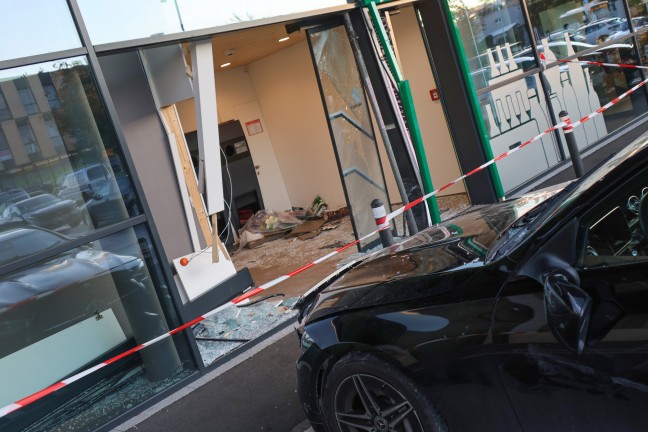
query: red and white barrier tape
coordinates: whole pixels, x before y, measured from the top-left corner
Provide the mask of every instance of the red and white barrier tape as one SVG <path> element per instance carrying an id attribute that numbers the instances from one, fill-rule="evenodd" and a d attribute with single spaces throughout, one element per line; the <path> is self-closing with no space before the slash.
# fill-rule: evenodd
<path id="1" fill-rule="evenodd" d="M 16 402 L 0 409 L 0 418 L 5 416 L 43 398 L 76 381 L 104 367 L 139 351 L 164 339 L 180 332 L 229 307 L 248 302 L 249 298 L 296 275 L 373 236 L 383 229 L 389 228 L 389 224 L 385 224 L 385 226 L 366 235 L 294 271 L 253 289 L 195 319 L 144 343 L 48 387 Z M 417 199 L 387 215 L 386 220 L 388 221 L 466 178 L 479 172 L 498 161 L 507 157 L 550 133 L 567 125 L 567 122 L 561 122 L 518 146 L 496 157 L 449 183 Z M 590 114 L 570 124 L 575 128 L 605 111 L 647 83 L 647 78 L 626 92 Z"/>
<path id="2" fill-rule="evenodd" d="M 555 59 L 554 62 L 565 63 L 570 63 L 577 64 L 598 66 L 605 67 L 613 67 L 631 69 L 648 69 L 648 66 L 640 66 L 633 64 L 614 63 L 610 63 L 591 61 L 571 60 Z M 540 52 L 539 55 L 541 62 L 546 63 L 547 61 L 544 53 Z"/>

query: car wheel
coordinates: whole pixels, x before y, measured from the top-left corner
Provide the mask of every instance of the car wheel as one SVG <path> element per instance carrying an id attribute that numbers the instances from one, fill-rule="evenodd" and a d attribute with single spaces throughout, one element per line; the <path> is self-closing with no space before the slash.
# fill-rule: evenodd
<path id="1" fill-rule="evenodd" d="M 371 355 L 358 353 L 347 355 L 334 365 L 324 384 L 321 401 L 324 417 L 330 431 L 341 432 L 371 431 L 376 432 L 420 432 L 447 431 L 446 426 L 432 404 L 411 379 L 395 367 Z"/>

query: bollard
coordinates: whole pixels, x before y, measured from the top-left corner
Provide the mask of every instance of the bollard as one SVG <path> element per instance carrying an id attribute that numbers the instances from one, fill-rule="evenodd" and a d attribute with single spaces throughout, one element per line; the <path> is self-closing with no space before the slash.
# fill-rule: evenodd
<path id="1" fill-rule="evenodd" d="M 571 123 L 568 113 L 564 110 L 559 113 L 559 117 L 561 122 L 566 122 L 567 124 L 562 128 L 564 133 L 568 149 L 577 178 L 582 177 L 585 173 L 585 172 L 573 131 L 574 129 Z"/>
<path id="2" fill-rule="evenodd" d="M 373 212 L 377 228 L 378 228 L 381 241 L 383 247 L 387 247 L 394 244 L 394 240 L 392 234 L 390 225 L 387 221 L 387 216 L 385 208 L 383 202 L 379 199 L 374 199 L 371 203 L 371 207 Z"/>

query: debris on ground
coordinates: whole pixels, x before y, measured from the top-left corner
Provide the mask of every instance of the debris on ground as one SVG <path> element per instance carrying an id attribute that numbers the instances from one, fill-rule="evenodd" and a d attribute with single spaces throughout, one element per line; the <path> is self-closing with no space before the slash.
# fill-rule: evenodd
<path id="1" fill-rule="evenodd" d="M 257 234 L 261 234 L 265 235 L 270 234 L 274 234 L 291 230 L 303 222 L 286 211 L 276 211 L 268 209 L 257 211 L 242 227 L 241 232 L 248 231 Z"/>
<path id="2" fill-rule="evenodd" d="M 344 206 L 334 210 L 328 210 L 324 212 L 324 217 L 328 222 L 339 220 L 346 216 L 349 216 L 350 214 L 348 207 Z"/>
<path id="3" fill-rule="evenodd" d="M 193 332 L 205 366 L 212 364 L 215 360 L 232 351 L 241 345 L 264 334 L 295 316 L 298 312 L 292 309 L 299 297 L 292 297 L 278 300 L 274 298 L 241 307 L 230 307 L 205 319 L 193 327 Z"/>
<path id="4" fill-rule="evenodd" d="M 317 195 L 306 212 L 306 218 L 316 218 L 321 216 L 324 211 L 328 208 L 327 204 L 324 199 Z"/>
<path id="5" fill-rule="evenodd" d="M 319 229 L 319 234 L 315 237 L 302 242 L 293 237 L 278 236 L 276 241 L 269 242 L 260 245 L 254 249 L 240 249 L 232 254 L 232 259 L 236 269 L 240 270 L 247 267 L 254 273 L 271 271 L 271 274 L 262 277 L 258 282 L 262 283 L 281 275 L 273 270 L 291 270 L 321 257 L 322 251 L 327 246 L 340 241 L 343 245 L 355 240 L 350 216 L 344 216 L 338 220 L 329 221 Z M 439 206 L 444 209 L 449 209 L 441 214 L 442 219 L 446 220 L 469 207 L 469 201 L 465 194 L 438 197 Z M 350 248 L 329 261 L 334 261 L 343 259 L 354 252 L 354 248 Z M 404 226 L 401 215 L 393 220 L 401 235 Z"/>
<path id="6" fill-rule="evenodd" d="M 240 236 L 238 250 L 245 247 L 252 248 L 257 247 L 265 242 L 277 239 L 281 235 L 291 231 L 303 222 L 288 211 L 277 211 L 266 209 L 257 212 L 249 218 L 243 227 L 239 230 Z"/>
<path id="7" fill-rule="evenodd" d="M 289 237 L 297 237 L 302 236 L 306 234 L 318 231 L 326 222 L 323 218 L 318 219 L 314 219 L 308 220 L 298 226 L 290 232 Z"/>

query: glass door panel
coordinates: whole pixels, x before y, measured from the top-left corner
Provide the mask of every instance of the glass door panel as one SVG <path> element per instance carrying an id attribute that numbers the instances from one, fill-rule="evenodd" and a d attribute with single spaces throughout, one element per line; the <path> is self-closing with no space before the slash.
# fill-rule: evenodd
<path id="1" fill-rule="evenodd" d="M 375 230 L 376 226 L 370 204 L 373 199 L 380 198 L 389 212 L 389 200 L 368 104 L 346 29 L 341 25 L 330 28 L 309 30 L 309 42 L 311 50 L 338 164 L 356 235 L 362 237 Z M 359 248 L 364 249 L 376 239 L 372 238 L 361 243 Z"/>

